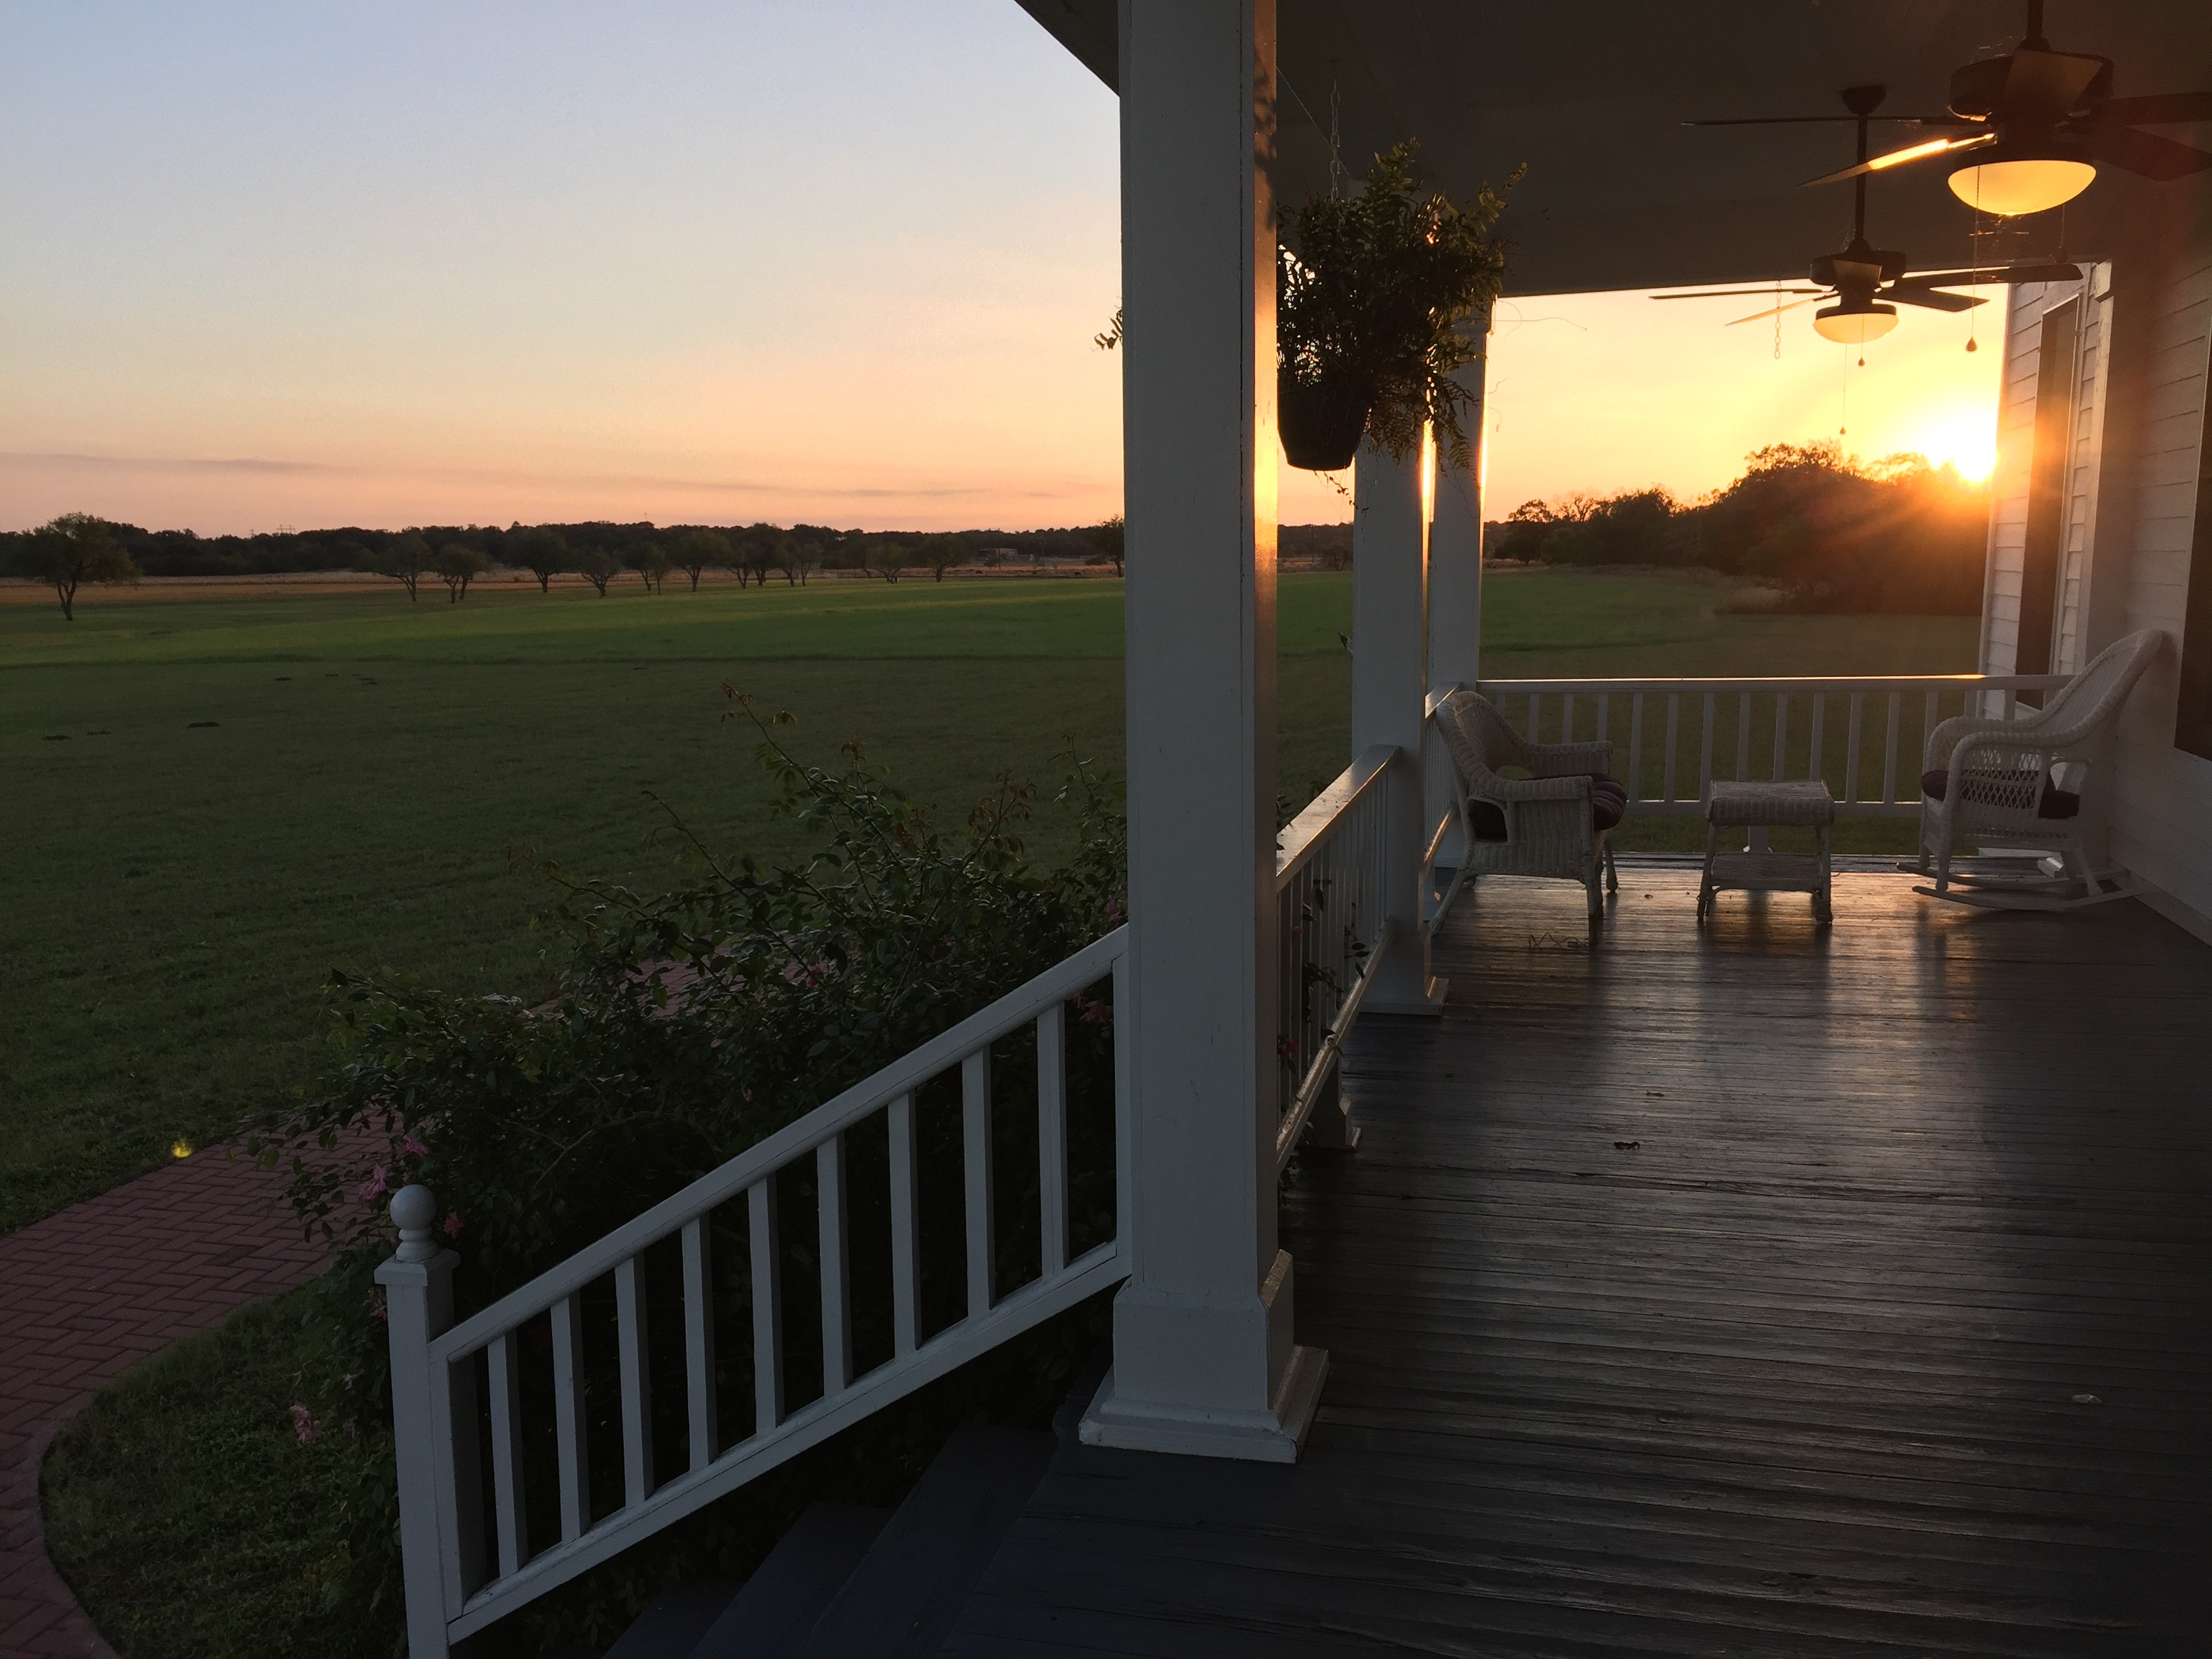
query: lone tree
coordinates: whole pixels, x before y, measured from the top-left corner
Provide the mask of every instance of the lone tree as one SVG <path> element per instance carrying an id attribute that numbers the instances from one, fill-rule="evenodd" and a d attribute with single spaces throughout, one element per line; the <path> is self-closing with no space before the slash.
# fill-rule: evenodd
<path id="1" fill-rule="evenodd" d="M 541 592 L 550 592 L 550 577 L 569 568 L 572 557 L 564 539 L 557 532 L 542 526 L 511 530 L 506 540 L 507 555 L 517 564 L 532 573 L 540 582 Z"/>
<path id="2" fill-rule="evenodd" d="M 475 577 L 489 571 L 490 565 L 488 557 L 479 551 L 458 543 L 448 543 L 438 550 L 433 564 L 436 573 L 449 588 L 449 603 L 456 603 L 465 595 L 471 583 Z"/>
<path id="3" fill-rule="evenodd" d="M 940 534 L 929 537 L 922 543 L 919 550 L 920 562 L 932 570 L 935 581 L 941 582 L 949 569 L 966 561 L 968 555 L 967 544 L 957 535 Z"/>
<path id="4" fill-rule="evenodd" d="M 419 585 L 422 577 L 435 571 L 435 562 L 430 546 L 420 531 L 410 528 L 391 538 L 374 560 L 376 570 L 402 583 L 412 603 L 419 600 Z"/>
<path id="5" fill-rule="evenodd" d="M 623 564 L 602 548 L 584 549 L 575 558 L 575 568 L 595 589 L 600 598 L 606 597 L 609 582 L 624 568 Z"/>
<path id="6" fill-rule="evenodd" d="M 737 556 L 727 538 L 718 532 L 702 529 L 684 532 L 676 538 L 672 556 L 673 567 L 684 570 L 690 577 L 690 589 L 696 594 L 704 569 L 728 568 L 736 563 Z"/>
<path id="7" fill-rule="evenodd" d="M 1091 542 L 1097 555 L 1111 563 L 1118 578 L 1124 574 L 1124 518 L 1117 514 L 1097 525 L 1086 528 L 1082 533 Z"/>
<path id="8" fill-rule="evenodd" d="M 637 571 L 648 591 L 658 593 L 665 576 L 673 567 L 669 554 L 657 543 L 647 543 L 633 549 L 628 557 L 629 566 Z"/>
<path id="9" fill-rule="evenodd" d="M 69 513 L 19 538 L 8 566 L 16 574 L 51 584 L 55 589 L 67 620 L 73 622 L 75 597 L 82 583 L 137 582 L 143 574 L 113 535 L 106 522 L 90 514 Z"/>
<path id="10" fill-rule="evenodd" d="M 886 538 L 874 541 L 864 541 L 861 545 L 862 568 L 882 575 L 888 584 L 896 584 L 903 570 L 912 563 L 912 554 L 904 544 L 893 538 Z"/>
<path id="11" fill-rule="evenodd" d="M 737 547 L 736 560 L 741 586 L 749 577 L 764 586 L 770 570 L 782 568 L 788 577 L 790 571 L 786 556 L 787 538 L 785 532 L 776 526 L 763 522 L 746 528 Z"/>

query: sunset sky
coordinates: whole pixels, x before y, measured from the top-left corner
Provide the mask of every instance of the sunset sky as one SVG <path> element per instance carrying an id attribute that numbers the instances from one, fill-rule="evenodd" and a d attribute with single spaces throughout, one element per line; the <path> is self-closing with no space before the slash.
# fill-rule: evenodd
<path id="1" fill-rule="evenodd" d="M 0 13 L 0 529 L 74 510 L 206 532 L 330 525 L 599 519 L 1014 528 L 1092 520 L 1119 509 L 1119 362 L 1090 343 L 1117 303 L 1115 100 L 1009 0 L 681 4 L 27 5 Z M 1982 351 L 1966 354 L 1966 319 L 1914 313 L 1856 369 L 1797 312 L 1785 318 L 1778 362 L 1771 325 L 1721 326 L 1756 304 L 1611 295 L 1522 300 L 1502 309 L 1492 351 L 1491 512 L 1533 496 L 1660 483 L 1690 495 L 1726 482 L 1753 447 L 1833 435 L 1868 457 L 1910 447 L 1985 471 L 1992 434 L 2002 297 L 1978 313 Z M 1343 497 L 1307 475 L 1286 474 L 1281 511 L 1289 522 L 1346 517 Z"/>

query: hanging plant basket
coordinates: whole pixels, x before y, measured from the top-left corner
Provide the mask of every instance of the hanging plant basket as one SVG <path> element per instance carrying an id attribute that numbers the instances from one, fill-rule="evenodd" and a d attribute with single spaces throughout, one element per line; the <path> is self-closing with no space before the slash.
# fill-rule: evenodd
<path id="1" fill-rule="evenodd" d="M 1482 350 L 1480 333 L 1467 326 L 1503 291 L 1504 249 L 1486 234 L 1504 207 L 1503 197 L 1488 188 L 1463 205 L 1418 186 L 1413 177 L 1414 145 L 1406 142 L 1376 156 L 1357 194 L 1310 199 L 1291 216 L 1279 251 L 1277 329 L 1279 432 L 1286 459 L 1300 469 L 1334 472 L 1352 464 L 1363 437 L 1370 437 L 1399 462 L 1417 452 L 1429 428 L 1455 465 L 1467 465 L 1470 447 L 1459 417 L 1468 397 L 1453 376 Z"/>
<path id="2" fill-rule="evenodd" d="M 1279 372 L 1279 432 L 1285 456 L 1291 467 L 1318 471 L 1335 471 L 1351 465 L 1367 423 L 1370 402 L 1340 380 L 1326 378 L 1310 384 L 1301 384 L 1286 367 Z"/>

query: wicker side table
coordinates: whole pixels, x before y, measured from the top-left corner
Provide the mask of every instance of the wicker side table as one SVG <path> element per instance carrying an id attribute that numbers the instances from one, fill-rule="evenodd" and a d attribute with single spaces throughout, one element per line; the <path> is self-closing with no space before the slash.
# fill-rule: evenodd
<path id="1" fill-rule="evenodd" d="M 1822 924 L 1831 922 L 1831 847 L 1835 805 L 1825 782 L 1815 780 L 1802 781 L 1715 781 L 1707 805 L 1708 842 L 1698 905 L 1700 923 L 1711 914 L 1717 891 L 1724 890 L 1810 892 L 1814 918 Z M 1809 827 L 1815 830 L 1816 848 L 1811 854 L 1719 851 L 1719 838 L 1723 828 Z"/>

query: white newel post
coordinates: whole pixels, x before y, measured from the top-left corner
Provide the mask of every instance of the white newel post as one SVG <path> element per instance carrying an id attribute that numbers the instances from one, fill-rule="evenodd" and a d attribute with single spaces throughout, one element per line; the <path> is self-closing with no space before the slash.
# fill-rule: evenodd
<path id="1" fill-rule="evenodd" d="M 1274 0 L 1122 0 L 1120 58 L 1123 255 L 1130 936 L 1127 1030 L 1133 1053 L 1127 1179 L 1130 1277 L 1115 1303 L 1114 1367 L 1081 1425 L 1089 1443 L 1282 1462 L 1293 1461 L 1319 1392 L 1327 1356 L 1292 1344 L 1292 1264 L 1277 1247 L 1273 1139 L 1279 1119 L 1274 823 L 1276 477 L 1273 210 L 1268 173 L 1274 135 Z"/>
<path id="2" fill-rule="evenodd" d="M 1470 396 L 1462 419 L 1470 443 L 1468 464 L 1455 467 L 1440 449 L 1437 458 L 1430 548 L 1430 685 L 1437 690 L 1475 684 L 1480 680 L 1482 607 L 1482 542 L 1486 355 L 1467 365 L 1454 377 Z M 1431 827 L 1453 809 L 1451 769 L 1434 755 L 1427 769 L 1426 821 Z M 1455 813 L 1437 857 L 1438 865 L 1456 870 L 1465 853 Z M 1489 319 L 1486 311 L 1474 326 L 1486 341 Z"/>
<path id="3" fill-rule="evenodd" d="M 1446 987 L 1430 975 L 1428 939 L 1421 925 L 1424 904 L 1422 860 L 1431 823 L 1425 816 L 1428 619 L 1429 508 L 1425 453 L 1396 461 L 1370 440 L 1360 446 L 1355 477 L 1353 657 L 1351 750 L 1354 757 L 1378 744 L 1398 749 L 1388 778 L 1384 879 L 1393 939 L 1364 1004 L 1366 1012 L 1425 1014 L 1441 1012 Z"/>
<path id="4" fill-rule="evenodd" d="M 434 1243 L 436 1202 L 429 1188 L 414 1184 L 395 1194 L 389 1209 L 401 1237 L 396 1254 L 375 1271 L 375 1280 L 386 1291 L 409 1659 L 445 1659 L 450 1650 L 447 1637 L 446 1553 L 440 1545 L 442 1533 L 435 1440 L 441 1414 L 434 1408 L 434 1376 L 427 1347 L 453 1322 L 452 1276 L 459 1257 Z"/>

